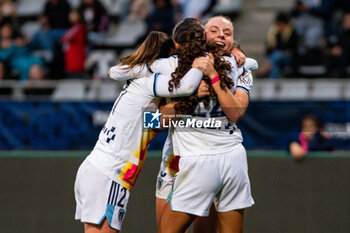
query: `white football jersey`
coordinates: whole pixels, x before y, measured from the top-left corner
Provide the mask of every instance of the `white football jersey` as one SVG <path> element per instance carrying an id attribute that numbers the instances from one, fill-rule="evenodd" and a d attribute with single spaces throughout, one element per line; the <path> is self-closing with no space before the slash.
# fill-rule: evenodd
<path id="1" fill-rule="evenodd" d="M 108 177 L 130 190 L 132 189 L 141 170 L 145 158 L 148 145 L 157 132 L 150 129 L 144 129 L 143 122 L 143 115 L 144 111 L 155 111 L 158 107 L 161 97 L 174 97 L 190 95 L 196 90 L 202 78 L 202 74 L 199 70 L 192 68 L 184 77 L 181 81 L 181 86 L 172 92 L 168 92 L 168 83 L 170 79 L 170 75 L 165 75 L 157 73 L 149 77 L 139 78 L 132 81 L 129 84 L 120 94 L 115 102 L 105 125 L 99 134 L 99 138 L 93 150 L 88 157 L 88 161 Z"/>
<path id="2" fill-rule="evenodd" d="M 145 75 L 155 72 L 161 72 L 162 74 L 169 75 L 174 71 L 178 64 L 177 57 L 173 56 L 168 58 L 162 59 L 158 59 L 149 67 L 136 67 L 131 70 L 124 66 L 114 66 L 109 70 L 109 74 L 110 78 L 120 81 L 130 80 L 128 79 L 137 79 Z M 123 177 L 124 172 L 121 173 L 117 179 L 125 183 L 124 187 L 132 188 L 136 180 L 137 175 L 141 169 L 145 155 L 146 154 L 142 154 L 142 160 L 143 161 L 139 160 L 140 167 L 135 168 L 136 172 L 135 175 L 131 176 L 134 179 L 129 179 L 130 181 L 127 180 L 127 177 Z M 164 155 L 162 165 L 164 166 L 162 170 L 165 168 L 169 171 L 176 172 L 177 168 L 177 165 L 171 166 L 173 160 L 172 156 L 165 158 Z M 146 142 L 140 141 L 134 143 L 141 148 L 145 148 L 153 137 L 152 136 L 142 135 L 142 136 Z M 169 151 L 166 155 L 172 153 L 166 148 L 170 145 L 170 148 L 172 143 L 169 135 L 167 139 L 170 142 L 164 146 L 164 150 Z M 232 58 L 225 58 L 231 62 L 233 67 L 237 66 L 233 56 Z M 127 162 L 121 162 L 114 167 L 118 167 L 123 168 L 124 164 L 127 164 Z M 237 70 L 240 74 L 244 72 L 243 67 Z M 105 170 L 109 171 L 113 171 L 113 167 L 111 166 Z M 146 149 L 139 149 L 136 151 L 146 152 Z M 112 172 L 109 176 L 113 179 L 112 177 L 116 177 Z M 107 161 L 106 161 L 106 164 L 113 164 Z M 132 141 L 135 139 L 134 138 L 128 139 Z M 135 80 L 134 80 L 132 84 L 136 84 Z M 167 85 L 163 87 L 167 90 Z M 143 84 L 138 87 L 142 88 Z M 137 90 L 134 95 L 137 95 Z M 135 116 L 135 113 L 130 115 Z M 97 144 L 103 144 L 98 142 Z"/>
<path id="3" fill-rule="evenodd" d="M 200 102 L 197 106 L 193 114 L 192 118 L 184 119 L 185 122 L 193 122 L 185 127 L 174 127 L 173 130 L 172 135 L 174 154 L 182 156 L 203 155 L 223 153 L 232 150 L 236 144 L 242 143 L 243 139 L 240 129 L 237 127 L 236 123 L 228 119 L 221 108 L 217 99 L 213 98 L 208 106 L 205 106 L 203 102 Z M 252 77 L 242 76 L 243 68 L 238 68 L 237 64 L 234 57 L 224 58 L 232 64 L 232 70 L 228 75 L 233 78 L 234 85 L 231 90 L 233 94 L 237 87 L 244 89 L 249 95 L 252 84 Z M 242 80 L 237 80 L 244 78 L 243 82 L 249 82 L 245 87 L 242 83 Z M 201 124 L 197 124 L 197 122 L 202 122 Z M 241 84 L 238 87 L 237 84 Z"/>
<path id="4" fill-rule="evenodd" d="M 168 58 L 163 58 L 157 59 L 152 63 L 151 67 L 143 66 L 136 66 L 129 70 L 127 65 L 117 65 L 110 68 L 108 72 L 109 77 L 115 80 L 120 81 L 124 81 L 132 79 L 136 79 L 148 76 L 152 74 L 153 73 L 160 73 L 164 74 L 169 75 L 175 70 L 178 64 L 178 60 L 176 56 L 172 56 Z"/>

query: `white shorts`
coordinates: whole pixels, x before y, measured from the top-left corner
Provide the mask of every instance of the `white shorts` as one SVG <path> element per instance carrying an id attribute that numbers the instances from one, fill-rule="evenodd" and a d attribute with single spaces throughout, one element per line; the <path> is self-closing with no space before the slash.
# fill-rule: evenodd
<path id="1" fill-rule="evenodd" d="M 208 216 L 210 207 L 213 201 L 218 212 L 225 212 L 233 210 L 242 209 L 252 206 L 254 201 L 251 195 L 246 154 L 244 147 L 239 143 L 232 151 L 214 155 L 202 155 L 185 157 L 181 157 L 179 164 L 179 171 L 175 177 L 174 184 L 170 201 L 172 210 L 191 214 L 199 216 Z"/>
<path id="2" fill-rule="evenodd" d="M 162 152 L 162 160 L 160 166 L 160 170 L 157 177 L 156 191 L 155 193 L 157 198 L 163 199 L 167 199 L 173 184 L 174 179 L 174 175 L 178 172 L 178 166 L 179 156 L 174 156 L 173 151 L 172 138 L 170 133 L 169 133 L 164 144 Z"/>
<path id="3" fill-rule="evenodd" d="M 163 199 L 167 199 L 172 187 L 174 179 L 174 176 L 170 175 L 170 173 L 166 170 L 164 171 L 160 170 L 157 177 L 156 194 L 156 198 Z"/>
<path id="4" fill-rule="evenodd" d="M 106 218 L 111 228 L 121 230 L 122 223 L 125 217 L 127 205 L 130 193 L 126 188 L 115 182 L 103 174 L 86 160 L 81 165 L 78 170 L 75 182 L 75 190 L 76 208 L 75 219 L 87 223 L 99 224 Z"/>

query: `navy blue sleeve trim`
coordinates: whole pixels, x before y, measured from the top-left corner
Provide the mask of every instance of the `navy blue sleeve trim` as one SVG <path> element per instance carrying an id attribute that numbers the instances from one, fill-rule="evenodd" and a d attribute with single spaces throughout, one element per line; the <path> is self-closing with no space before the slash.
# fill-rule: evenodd
<path id="1" fill-rule="evenodd" d="M 235 88 L 239 88 L 245 91 L 248 95 L 249 97 L 250 95 L 249 90 L 246 88 L 242 86 L 238 86 Z"/>
<path id="2" fill-rule="evenodd" d="M 154 72 L 151 70 L 150 66 L 148 66 L 147 62 L 145 65 L 149 72 L 153 74 Z"/>
<path id="3" fill-rule="evenodd" d="M 156 92 L 156 85 L 157 79 L 160 73 L 155 73 L 154 78 L 153 88 L 153 92 L 156 97 L 159 97 Z"/>

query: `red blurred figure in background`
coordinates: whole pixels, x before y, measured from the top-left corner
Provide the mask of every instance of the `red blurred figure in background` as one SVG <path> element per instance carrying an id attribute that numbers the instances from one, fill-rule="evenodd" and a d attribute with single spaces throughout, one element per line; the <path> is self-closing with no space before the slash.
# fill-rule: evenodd
<path id="1" fill-rule="evenodd" d="M 84 24 L 84 20 L 81 14 L 76 10 L 72 10 L 69 15 L 69 19 L 72 26 L 62 37 L 62 41 L 64 45 L 65 69 L 69 77 L 73 78 L 84 73 L 85 68 L 86 50 L 87 45 L 86 36 L 86 29 Z"/>

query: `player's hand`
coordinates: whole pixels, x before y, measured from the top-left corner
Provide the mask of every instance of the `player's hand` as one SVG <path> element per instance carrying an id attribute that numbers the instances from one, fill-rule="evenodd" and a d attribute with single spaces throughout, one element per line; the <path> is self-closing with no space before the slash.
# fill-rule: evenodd
<path id="1" fill-rule="evenodd" d="M 240 67 L 245 63 L 246 57 L 244 53 L 243 53 L 241 49 L 237 48 L 233 48 L 231 52 L 232 52 L 232 53 L 235 57 L 236 61 L 238 65 L 238 67 Z"/>
<path id="2" fill-rule="evenodd" d="M 215 78 L 218 75 L 213 65 L 213 58 L 211 54 L 208 55 L 211 57 L 200 57 L 196 58 L 193 62 L 192 67 L 201 70 L 203 74 L 207 76 L 211 79 Z"/>
<path id="3" fill-rule="evenodd" d="M 201 98 L 205 96 L 209 95 L 209 86 L 206 82 L 202 80 L 198 88 L 197 95 L 198 98 Z"/>

